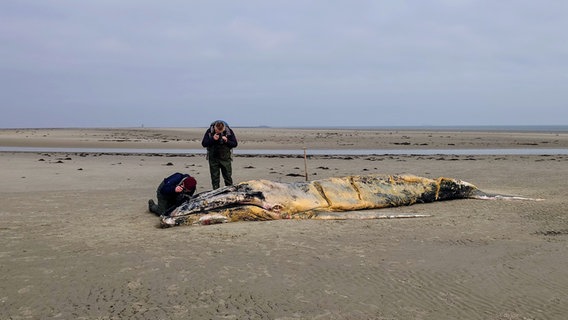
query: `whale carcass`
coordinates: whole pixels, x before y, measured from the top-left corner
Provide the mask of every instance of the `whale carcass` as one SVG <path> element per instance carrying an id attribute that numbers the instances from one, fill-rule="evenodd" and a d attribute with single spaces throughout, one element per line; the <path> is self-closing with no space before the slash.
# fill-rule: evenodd
<path id="1" fill-rule="evenodd" d="M 419 217 L 426 215 L 387 215 L 379 213 L 375 210 L 365 211 L 365 209 L 376 209 L 455 199 L 529 199 L 525 198 L 485 193 L 470 183 L 456 179 L 442 177 L 433 179 L 409 175 L 359 175 L 355 176 L 336 177 L 305 182 L 284 183 L 266 180 L 253 180 L 198 194 L 172 211 L 170 215 L 161 217 L 161 227 L 181 225 L 206 224 L 240 221 L 258 221 L 282 219 L 365 219 Z"/>

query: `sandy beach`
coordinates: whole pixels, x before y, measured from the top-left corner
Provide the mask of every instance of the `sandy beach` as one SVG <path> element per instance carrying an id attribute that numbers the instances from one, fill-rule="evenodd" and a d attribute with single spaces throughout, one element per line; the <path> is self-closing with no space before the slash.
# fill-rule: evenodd
<path id="1" fill-rule="evenodd" d="M 204 154 L 164 154 L 159 149 L 202 149 L 200 143 L 205 128 L 181 128 L 77 129 L 1 129 L 0 147 L 116 148 L 117 152 L 0 152 L 0 217 L 0 319 L 508 319 L 565 319 L 568 312 L 568 187 L 568 156 L 540 152 L 534 155 L 308 155 L 308 177 L 312 180 L 335 176 L 378 173 L 393 174 L 408 173 L 431 178 L 446 176 L 471 182 L 483 191 L 545 199 L 541 201 L 503 201 L 459 200 L 387 209 L 391 213 L 430 214 L 429 218 L 381 220 L 236 222 L 209 226 L 184 226 L 161 230 L 158 217 L 147 211 L 147 203 L 164 177 L 176 171 L 189 173 L 198 180 L 198 193 L 210 189 L 208 166 Z M 336 149 L 568 149 L 568 132 L 513 132 L 235 128 L 240 143 L 239 150 L 299 150 Z M 235 155 L 233 164 L 235 183 L 261 178 L 287 182 L 304 181 L 304 157 L 293 155 Z M 157 149 L 155 153 L 128 153 L 129 148 Z"/>

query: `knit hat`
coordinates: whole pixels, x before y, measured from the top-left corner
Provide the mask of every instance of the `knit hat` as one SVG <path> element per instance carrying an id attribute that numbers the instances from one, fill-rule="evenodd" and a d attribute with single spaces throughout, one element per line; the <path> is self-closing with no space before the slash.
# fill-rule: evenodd
<path id="1" fill-rule="evenodd" d="M 189 176 L 183 180 L 183 187 L 187 190 L 194 190 L 196 187 L 197 183 L 194 177 Z"/>

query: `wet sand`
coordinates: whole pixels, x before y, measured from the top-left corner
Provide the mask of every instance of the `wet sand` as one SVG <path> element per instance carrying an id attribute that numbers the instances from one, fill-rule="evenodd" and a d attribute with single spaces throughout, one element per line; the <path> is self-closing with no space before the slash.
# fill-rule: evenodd
<path id="1" fill-rule="evenodd" d="M 429 155 L 308 156 L 308 175 L 310 180 L 335 176 L 376 173 L 408 173 L 429 177 L 447 176 L 471 182 L 484 191 L 546 199 L 540 202 L 460 200 L 389 209 L 392 213 L 431 214 L 428 218 L 388 220 L 243 222 L 197 227 L 158 228 L 158 218 L 147 212 L 147 200 L 155 197 L 155 189 L 163 177 L 175 171 L 186 172 L 198 178 L 198 192 L 210 189 L 208 166 L 204 155 L 178 154 L 0 152 L 1 173 L 0 280 L 0 319 L 392 319 L 564 319 L 568 313 L 567 241 L 568 237 L 568 155 Z M 568 148 L 568 133 L 524 133 L 427 131 L 304 130 L 237 128 L 241 149 L 290 149 L 513 148 Z M 28 129 L 0 130 L 0 146 L 198 149 L 204 129 L 138 129 Z M 261 178 L 288 182 L 304 180 L 304 159 L 300 156 L 257 155 L 253 156 L 236 155 L 233 164 L 235 182 Z"/>

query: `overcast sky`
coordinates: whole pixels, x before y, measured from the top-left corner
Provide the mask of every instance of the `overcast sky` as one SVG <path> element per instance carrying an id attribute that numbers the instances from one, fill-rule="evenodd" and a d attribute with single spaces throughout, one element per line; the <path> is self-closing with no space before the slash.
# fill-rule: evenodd
<path id="1" fill-rule="evenodd" d="M 233 126 L 393 126 L 420 125 L 568 125 L 568 1 L 558 0 L 349 0 L 305 1 L 283 0 L 206 0 L 202 1 L 96 0 L 89 1 L 39 0 L 1 0 L 0 8 L 0 127 L 204 127 L 216 119 L 223 119 Z"/>

